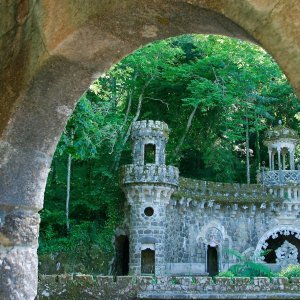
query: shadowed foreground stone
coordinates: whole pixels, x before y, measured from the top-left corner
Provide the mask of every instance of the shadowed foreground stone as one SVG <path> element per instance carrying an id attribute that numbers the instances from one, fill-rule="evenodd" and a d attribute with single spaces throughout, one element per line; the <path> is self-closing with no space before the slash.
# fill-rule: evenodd
<path id="1" fill-rule="evenodd" d="M 4 210 L 2 210 L 1 222 L 4 217 L 4 222 L 0 230 L 0 238 L 1 244 L 6 247 L 1 247 L 0 252 L 0 299 L 31 299 L 36 292 L 37 278 L 37 253 L 36 251 L 38 238 L 38 234 L 40 218 L 38 214 L 30 211 L 24 211 L 16 210 L 8 212 Z"/>

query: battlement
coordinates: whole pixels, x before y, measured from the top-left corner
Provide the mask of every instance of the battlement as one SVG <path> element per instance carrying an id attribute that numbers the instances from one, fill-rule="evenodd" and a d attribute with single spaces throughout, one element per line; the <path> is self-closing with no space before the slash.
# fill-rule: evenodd
<path id="1" fill-rule="evenodd" d="M 270 192 L 268 188 L 262 185 L 256 184 L 246 185 L 248 184 L 228 183 L 223 183 L 206 181 L 180 177 L 179 182 L 179 190 L 173 194 L 173 199 L 177 199 L 180 200 L 185 199 L 189 199 L 197 201 L 214 201 L 227 204 L 231 202 L 238 203 L 255 203 L 282 202 L 282 199 Z"/>
<path id="2" fill-rule="evenodd" d="M 123 185 L 144 183 L 151 184 L 151 183 L 158 184 L 166 184 L 171 185 L 178 186 L 179 176 L 179 171 L 177 167 L 171 166 L 150 164 L 142 165 L 138 165 L 130 164 L 122 167 L 121 176 L 121 184 Z"/>
<path id="3" fill-rule="evenodd" d="M 167 140 L 169 135 L 169 129 L 167 124 L 161 121 L 145 120 L 141 121 L 136 121 L 133 125 L 132 127 L 131 136 L 133 140 L 140 139 L 150 138 Z"/>

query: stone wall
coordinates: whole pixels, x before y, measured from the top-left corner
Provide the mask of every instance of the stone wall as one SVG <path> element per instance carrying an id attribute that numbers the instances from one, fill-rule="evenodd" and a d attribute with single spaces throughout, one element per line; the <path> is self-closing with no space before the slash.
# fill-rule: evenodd
<path id="1" fill-rule="evenodd" d="M 236 262 L 236 258 L 228 254 L 224 249 L 232 249 L 253 255 L 261 238 L 267 232 L 277 228 L 300 228 L 300 222 L 297 200 L 286 200 L 275 196 L 267 190 L 264 186 L 258 185 L 229 184 L 209 182 L 180 178 L 180 189 L 172 195 L 170 203 L 167 207 L 166 232 L 166 274 L 173 275 L 181 275 L 206 274 L 206 258 L 208 245 L 217 246 L 218 254 L 219 271 L 225 270 Z M 291 209 L 286 209 L 288 204 Z"/>
<path id="2" fill-rule="evenodd" d="M 292 278 L 290 281 L 286 278 L 274 278 L 270 279 L 261 277 L 250 280 L 250 278 L 215 278 L 214 280 L 210 277 L 125 277 L 121 276 L 116 278 L 110 276 L 70 275 L 48 276 L 44 275 L 39 278 L 38 297 L 39 300 L 72 299 L 80 300 L 99 299 L 129 300 L 130 299 L 252 299 L 256 298 L 271 299 L 300 299 L 300 278 Z"/>

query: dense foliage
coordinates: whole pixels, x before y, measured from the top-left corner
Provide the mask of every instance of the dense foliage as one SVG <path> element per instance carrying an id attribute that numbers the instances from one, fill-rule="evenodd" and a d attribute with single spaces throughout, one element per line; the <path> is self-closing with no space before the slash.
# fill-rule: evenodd
<path id="1" fill-rule="evenodd" d="M 275 276 L 275 275 L 266 264 L 264 264 L 256 262 L 254 257 L 247 255 L 242 254 L 237 251 L 232 249 L 228 249 L 227 252 L 237 258 L 238 262 L 230 267 L 229 269 L 225 271 L 218 274 L 219 277 L 251 277 L 249 278 L 258 277 L 271 277 Z M 261 253 L 261 256 L 264 256 L 266 254 L 266 250 L 264 253 Z"/>
<path id="2" fill-rule="evenodd" d="M 124 197 L 118 185 L 118 170 L 120 165 L 131 162 L 129 135 L 132 122 L 142 119 L 162 120 L 169 124 L 171 132 L 167 150 L 168 163 L 179 166 L 182 176 L 218 181 L 237 182 L 255 181 L 255 175 L 261 161 L 266 159 L 266 152 L 262 144 L 265 130 L 271 126 L 277 124 L 280 119 L 288 126 L 298 130 L 299 104 L 293 91 L 278 66 L 268 54 L 260 48 L 252 44 L 238 40 L 217 36 L 203 36 L 183 36 L 152 43 L 128 56 L 92 84 L 80 100 L 66 127 L 56 150 L 48 180 L 45 196 L 45 207 L 42 213 L 40 244 L 39 253 L 69 252 L 75 257 L 84 249 L 92 249 L 91 244 L 99 255 L 105 255 L 112 250 L 112 237 L 115 229 L 122 221 Z M 66 194 L 69 194 L 66 206 Z"/>
<path id="3" fill-rule="evenodd" d="M 281 271 L 279 274 L 280 276 L 289 278 L 296 277 L 300 277 L 300 265 L 288 265 L 287 267 L 282 270 Z"/>

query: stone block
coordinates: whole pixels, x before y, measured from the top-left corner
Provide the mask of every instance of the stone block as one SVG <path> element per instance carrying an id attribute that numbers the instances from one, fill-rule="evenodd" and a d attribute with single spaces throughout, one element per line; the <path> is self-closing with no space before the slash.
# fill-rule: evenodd
<path id="1" fill-rule="evenodd" d="M 56 276 L 56 281 L 60 283 L 64 283 L 68 282 L 73 281 L 73 274 L 61 274 Z"/>
<path id="2" fill-rule="evenodd" d="M 110 285 L 114 284 L 114 281 L 113 276 L 104 276 L 98 275 L 100 276 L 96 276 L 95 280 L 99 285 L 103 285 L 105 284 Z"/>
<path id="3" fill-rule="evenodd" d="M 248 277 L 237 277 L 232 279 L 233 281 L 233 290 L 237 292 L 241 291 L 245 291 L 250 289 L 251 291 L 250 278 Z"/>
<path id="4" fill-rule="evenodd" d="M 216 284 L 212 285 L 213 290 L 218 293 L 223 293 L 229 290 L 232 290 L 231 285 L 231 280 L 230 278 L 220 277 L 216 277 L 215 279 L 215 283 Z"/>
<path id="5" fill-rule="evenodd" d="M 92 275 L 76 274 L 74 274 L 73 279 L 75 281 L 78 283 L 83 285 L 90 284 L 94 283 L 94 279 Z"/>
<path id="6" fill-rule="evenodd" d="M 284 277 L 275 277 L 271 279 L 272 289 L 275 290 L 281 290 L 281 291 L 286 289 L 287 287 L 288 289 L 289 283 L 288 278 Z"/>
<path id="7" fill-rule="evenodd" d="M 123 286 L 132 284 L 133 280 L 133 277 L 131 276 L 117 276 L 116 281 L 118 285 L 122 285 Z"/>
<path id="8" fill-rule="evenodd" d="M 300 292 L 300 278 L 291 278 L 290 281 L 289 288 L 291 291 L 295 291 Z"/>
<path id="9" fill-rule="evenodd" d="M 254 289 L 255 290 L 263 291 L 267 291 L 271 290 L 271 285 L 270 278 L 264 277 L 254 277 L 253 281 Z"/>

